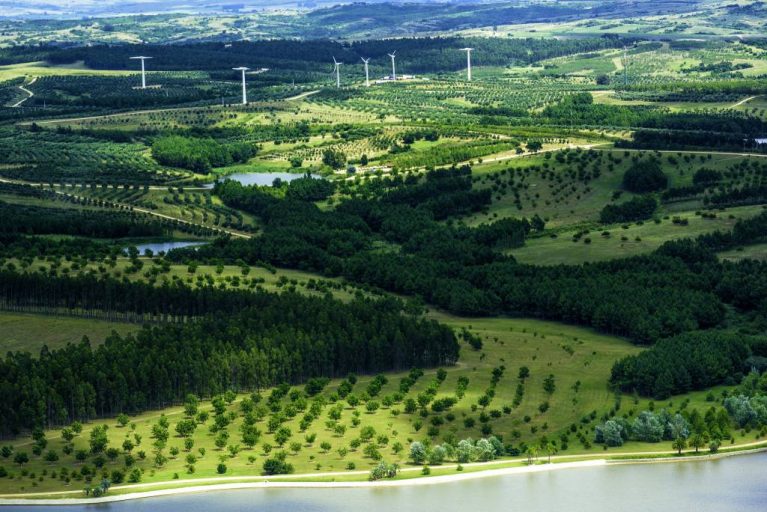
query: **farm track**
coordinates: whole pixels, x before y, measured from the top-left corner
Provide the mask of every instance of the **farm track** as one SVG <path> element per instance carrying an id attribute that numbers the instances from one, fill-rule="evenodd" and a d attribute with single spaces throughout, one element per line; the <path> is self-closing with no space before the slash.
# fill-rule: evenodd
<path id="1" fill-rule="evenodd" d="M 22 91 L 27 94 L 27 97 L 23 98 L 10 107 L 13 108 L 17 108 L 21 106 L 25 102 L 35 95 L 33 92 L 24 86 L 30 86 L 35 83 L 38 77 L 33 77 L 31 81 L 27 84 L 20 85 L 18 88 Z"/>
<path id="2" fill-rule="evenodd" d="M 733 109 L 745 104 L 761 96 L 759 95 L 755 95 L 743 99 L 732 105 L 730 108 Z"/>
<path id="3" fill-rule="evenodd" d="M 311 90 L 313 91 L 308 91 L 297 95 L 292 97 L 286 98 L 285 101 L 296 101 L 301 100 L 318 93 L 321 91 L 319 90 Z"/>

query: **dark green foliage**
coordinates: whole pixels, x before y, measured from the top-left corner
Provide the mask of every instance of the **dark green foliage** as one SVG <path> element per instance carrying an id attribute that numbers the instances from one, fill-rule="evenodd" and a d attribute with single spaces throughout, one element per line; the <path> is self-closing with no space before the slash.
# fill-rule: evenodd
<path id="1" fill-rule="evenodd" d="M 761 284 L 761 263 L 719 264 L 711 252 L 713 245 L 732 244 L 731 234 L 709 235 L 707 241 L 668 243 L 653 254 L 580 266 L 539 267 L 519 264 L 484 244 L 494 242 L 477 236 L 483 230 L 436 225 L 421 205 L 429 203 L 431 194 L 444 194 L 443 183 L 460 183 L 461 169 L 385 193 L 380 200 L 347 200 L 334 211 L 320 212 L 310 204 L 291 205 L 253 189 L 236 185 L 216 189 L 229 204 L 245 207 L 266 220 L 265 234 L 256 241 L 225 241 L 194 251 L 184 250 L 170 253 L 174 259 L 242 259 L 249 262 L 263 261 L 336 275 L 406 295 L 419 295 L 425 300 L 458 314 L 488 315 L 503 311 L 589 325 L 604 331 L 629 337 L 639 343 L 648 343 L 683 332 L 714 327 L 724 319 L 725 302 L 741 305 L 743 311 L 757 310 L 767 294 Z M 767 233 L 762 216 L 736 226 L 737 240 L 758 239 Z M 379 238 L 402 245 L 398 252 L 370 250 Z M 727 285 L 748 279 L 755 284 L 750 286 Z M 523 222 L 517 228 L 529 229 Z"/>
<path id="2" fill-rule="evenodd" d="M 723 178 L 722 173 L 716 170 L 705 168 L 700 168 L 694 173 L 693 178 L 693 183 L 697 185 L 700 184 L 708 184 L 718 182 Z"/>
<path id="3" fill-rule="evenodd" d="M 293 473 L 294 469 L 293 466 L 285 461 L 284 458 L 279 458 L 271 458 L 266 460 L 263 465 L 263 473 L 266 475 L 273 475 L 288 474 Z"/>
<path id="4" fill-rule="evenodd" d="M 305 176 L 291 181 L 288 185 L 285 197 L 288 199 L 306 201 L 319 201 L 325 199 L 333 193 L 335 189 L 334 181 L 320 179 L 316 179 L 309 176 Z"/>
<path id="5" fill-rule="evenodd" d="M 600 211 L 600 222 L 606 224 L 649 219 L 653 214 L 658 206 L 655 197 L 649 196 L 639 196 L 620 204 L 608 204 Z"/>
<path id="6" fill-rule="evenodd" d="M 226 145 L 209 138 L 193 138 L 176 135 L 158 137 L 152 144 L 152 155 L 160 164 L 187 169 L 199 173 L 208 173 L 211 168 L 227 166 L 235 162 L 245 162 L 256 154 L 256 147 L 250 144 L 240 143 Z"/>
<path id="7" fill-rule="evenodd" d="M 334 169 L 339 169 L 343 167 L 346 163 L 346 154 L 336 149 L 330 148 L 323 151 L 322 162 L 326 165 Z"/>
<path id="8" fill-rule="evenodd" d="M 643 395 L 663 399 L 672 395 L 705 388 L 720 384 L 730 377 L 743 370 L 743 364 L 751 353 L 748 340 L 741 335 L 718 331 L 684 333 L 675 337 L 659 341 L 651 348 L 635 356 L 629 356 L 617 362 L 612 368 L 611 383 L 623 391 L 635 391 Z"/>
<path id="9" fill-rule="evenodd" d="M 359 62 L 360 57 L 372 57 L 371 74 L 388 71 L 387 54 L 396 50 L 401 68 L 415 73 L 438 72 L 463 69 L 466 57 L 454 50 L 468 46 L 475 48 L 484 65 L 505 66 L 512 60 L 525 63 L 575 53 L 621 47 L 626 41 L 615 38 L 584 38 L 561 40 L 535 38 L 525 39 L 499 38 L 465 38 L 455 37 L 374 39 L 354 42 L 349 44 L 325 38 L 338 36 L 337 31 L 326 27 L 340 16 L 349 21 L 372 17 L 380 20 L 390 12 L 401 16 L 407 7 L 399 5 L 361 5 L 340 7 L 311 13 L 323 27 L 321 33 L 307 33 L 305 25 L 300 29 L 303 40 L 283 38 L 266 39 L 255 42 L 237 41 L 226 48 L 218 42 L 211 42 L 181 45 L 95 45 L 90 47 L 62 48 L 51 46 L 44 49 L 30 48 L 23 53 L 31 60 L 47 60 L 41 56 L 47 54 L 47 59 L 56 64 L 71 63 L 82 60 L 90 67 L 98 69 L 135 69 L 135 63 L 127 58 L 139 54 L 149 54 L 167 70 L 203 69 L 218 72 L 253 60 L 273 70 L 290 67 L 298 71 L 310 70 L 325 73 L 332 55 L 344 62 Z M 571 9 L 552 8 L 537 6 L 533 9 L 517 9 L 501 6 L 494 18 L 500 24 L 504 18 L 519 24 L 526 14 L 539 16 L 547 9 L 551 12 L 571 12 Z M 409 20 L 433 15 L 435 7 L 413 4 L 409 9 L 426 10 L 422 15 L 414 13 L 408 16 Z M 0 54 L 0 62 L 18 62 L 19 51 Z M 467 5 L 464 15 L 477 16 Z M 431 20 L 429 31 L 440 30 Z M 451 27 L 455 22 L 453 13 L 449 13 Z M 227 77 L 235 78 L 235 73 L 227 72 Z M 486 21 L 487 13 L 483 12 L 480 17 Z M 364 14 L 349 11 L 362 10 Z"/>
<path id="10" fill-rule="evenodd" d="M 11 204 L 0 201 L 0 218 L 4 219 L 0 226 L 0 233 L 43 234 L 62 234 L 102 238 L 113 238 L 147 236 L 157 236 L 168 234 L 171 225 L 149 219 L 146 215 L 120 211 L 75 209 L 71 208 L 53 208 L 27 205 Z"/>
<path id="11" fill-rule="evenodd" d="M 668 178 L 663 172 L 659 161 L 655 157 L 637 161 L 630 166 L 623 176 L 623 186 L 625 189 L 635 193 L 645 193 L 659 191 L 665 189 L 668 184 Z"/>
<path id="12" fill-rule="evenodd" d="M 278 295 L 261 292 L 236 293 L 206 289 L 188 291 L 159 288 L 152 293 L 151 286 L 112 282 L 98 283 L 92 278 L 42 280 L 37 284 L 25 279 L 34 277 L 5 274 L 0 279 L 5 295 L 37 297 L 37 304 L 63 302 L 75 307 L 104 309 L 136 306 L 139 302 L 179 314 L 182 310 L 203 312 L 228 309 L 228 314 L 210 315 L 188 323 L 147 326 L 134 335 L 124 337 L 114 334 L 95 350 L 87 341 L 35 357 L 27 353 L 11 354 L 0 365 L 0 432 L 7 434 L 38 425 L 64 424 L 76 417 L 85 419 L 118 411 L 134 412 L 181 401 L 190 393 L 206 397 L 231 389 L 256 389 L 286 382 L 301 382 L 313 375 L 340 376 L 352 371 L 372 372 L 420 366 L 450 365 L 456 361 L 459 347 L 451 331 L 435 322 L 403 316 L 399 300 L 374 301 L 360 300 L 345 304 L 329 298 L 311 298 L 289 293 Z"/>

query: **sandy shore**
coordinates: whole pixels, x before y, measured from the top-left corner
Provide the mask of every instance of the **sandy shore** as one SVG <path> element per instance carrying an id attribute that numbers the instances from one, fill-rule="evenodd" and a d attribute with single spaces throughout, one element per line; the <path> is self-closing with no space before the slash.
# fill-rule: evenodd
<path id="1" fill-rule="evenodd" d="M 368 488 L 397 487 L 441 484 L 497 476 L 545 472 L 563 469 L 572 469 L 627 464 L 674 463 L 697 461 L 702 462 L 733 456 L 750 454 L 767 451 L 762 442 L 752 443 L 759 446 L 752 449 L 723 451 L 715 454 L 703 454 L 695 456 L 681 456 L 643 457 L 637 453 L 638 458 L 614 459 L 597 459 L 506 467 L 492 469 L 492 465 L 510 462 L 502 460 L 468 464 L 464 467 L 482 466 L 491 468 L 477 471 L 459 472 L 443 475 L 392 480 L 368 481 L 307 481 L 300 478 L 310 478 L 344 476 L 363 476 L 369 473 L 361 471 L 298 475 L 279 475 L 270 480 L 260 477 L 217 477 L 205 479 L 181 480 L 117 487 L 112 490 L 124 490 L 134 487 L 143 487 L 175 485 L 179 487 L 114 494 L 99 498 L 50 498 L 51 494 L 66 495 L 83 495 L 81 490 L 63 491 L 56 493 L 42 493 L 23 496 L 0 498 L 0 506 L 13 506 L 80 505 L 100 504 L 193 493 L 246 489 Z M 407 467 L 401 471 L 409 473 L 421 470 L 420 468 Z M 249 478 L 259 478 L 252 481 L 243 481 Z"/>
<path id="2" fill-rule="evenodd" d="M 117 495 L 113 495 L 97 498 L 32 499 L 25 498 L 11 499 L 0 499 L 0 506 L 26 506 L 66 505 L 100 504 L 192 493 L 243 489 L 308 488 L 339 488 L 394 487 L 441 484 L 488 477 L 541 472 L 556 470 L 603 466 L 608 463 L 605 459 L 511 467 L 485 470 L 481 471 L 398 480 L 330 482 L 288 481 L 268 481 L 229 483 L 190 486 Z"/>

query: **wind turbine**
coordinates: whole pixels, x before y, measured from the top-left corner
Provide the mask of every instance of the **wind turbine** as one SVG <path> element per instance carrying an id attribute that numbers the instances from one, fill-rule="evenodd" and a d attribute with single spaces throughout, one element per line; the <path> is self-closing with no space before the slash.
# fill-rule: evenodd
<path id="1" fill-rule="evenodd" d="M 141 88 L 146 90 L 146 85 L 145 64 L 145 60 L 150 59 L 153 57 L 143 56 L 133 56 L 135 57 L 130 57 L 131 60 L 140 60 L 141 62 L 141 66 L 142 84 Z"/>
<path id="2" fill-rule="evenodd" d="M 333 59 L 334 65 L 334 69 L 336 76 L 336 84 L 337 88 L 340 88 L 340 66 L 342 63 L 337 61 L 334 56 Z"/>
<path id="3" fill-rule="evenodd" d="M 467 80 L 470 81 L 472 80 L 471 61 L 471 53 L 473 49 L 474 48 L 470 48 L 466 47 L 468 48 L 461 48 L 460 51 L 465 51 L 467 55 Z"/>
<path id="4" fill-rule="evenodd" d="M 250 69 L 251 68 L 245 67 L 238 67 L 234 68 L 231 68 L 236 71 L 241 71 L 242 75 L 242 104 L 245 105 L 247 104 L 247 100 L 246 83 L 245 75 L 246 71 Z"/>
<path id="5" fill-rule="evenodd" d="M 365 58 L 361 58 L 364 64 L 365 74 L 365 86 L 368 87 L 370 86 L 369 77 L 369 69 L 368 65 L 370 58 L 366 59 Z"/>
<path id="6" fill-rule="evenodd" d="M 395 82 L 396 80 L 396 74 L 395 61 L 396 49 L 394 52 L 387 54 L 390 56 L 392 64 L 392 78 Z"/>
<path id="7" fill-rule="evenodd" d="M 626 46 L 624 46 L 623 49 L 622 63 L 624 70 L 623 68 L 624 74 L 624 85 L 626 86 L 628 85 L 629 77 L 628 72 L 629 62 L 628 51 Z"/>

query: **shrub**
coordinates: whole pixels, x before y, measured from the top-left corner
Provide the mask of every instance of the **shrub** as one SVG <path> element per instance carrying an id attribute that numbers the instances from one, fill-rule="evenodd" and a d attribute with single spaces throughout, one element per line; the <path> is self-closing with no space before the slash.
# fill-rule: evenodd
<path id="1" fill-rule="evenodd" d="M 640 160 L 634 163 L 625 173 L 623 179 L 623 185 L 625 189 L 635 193 L 645 193 L 663 190 L 668 186 L 668 178 L 662 171 L 659 160 L 651 157 L 650 159 Z"/>

